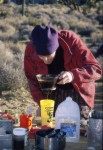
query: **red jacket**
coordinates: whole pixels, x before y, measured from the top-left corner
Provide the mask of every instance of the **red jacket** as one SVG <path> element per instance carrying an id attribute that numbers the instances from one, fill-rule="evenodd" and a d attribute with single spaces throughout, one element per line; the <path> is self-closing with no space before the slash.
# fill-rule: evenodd
<path id="1" fill-rule="evenodd" d="M 78 35 L 71 31 L 64 30 L 60 30 L 59 32 L 58 30 L 58 39 L 59 43 L 63 49 L 64 51 L 64 66 L 67 71 L 71 71 L 74 77 L 73 81 L 72 83 L 75 89 L 79 92 L 81 96 L 90 107 L 93 108 L 94 106 L 95 86 L 95 80 L 98 80 L 101 76 L 102 72 L 101 68 L 99 64 L 90 51 L 87 47 L 79 37 Z M 38 103 L 39 104 L 40 100 L 44 98 L 42 93 L 39 88 L 35 75 L 38 74 L 48 74 L 48 69 L 46 64 L 40 59 L 39 58 L 32 44 L 32 42 L 29 42 L 27 45 L 25 52 L 24 61 L 24 70 L 29 83 L 31 94 L 33 97 L 34 101 Z"/>

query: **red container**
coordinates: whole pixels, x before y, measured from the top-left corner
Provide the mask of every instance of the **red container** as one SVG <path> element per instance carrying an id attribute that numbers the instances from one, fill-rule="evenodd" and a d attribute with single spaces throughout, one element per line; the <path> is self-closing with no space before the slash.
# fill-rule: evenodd
<path id="1" fill-rule="evenodd" d="M 29 132 L 29 136 L 28 134 L 29 139 L 35 139 L 36 137 L 36 132 L 42 129 L 47 129 L 51 128 L 51 127 L 44 125 L 46 126 L 36 126 L 31 128 Z"/>
<path id="2" fill-rule="evenodd" d="M 36 132 L 40 130 L 42 128 L 40 127 L 35 126 L 37 127 L 32 127 L 29 132 L 29 136 L 28 134 L 29 139 L 35 139 L 36 135 Z"/>
<path id="3" fill-rule="evenodd" d="M 32 115 L 22 114 L 20 116 L 20 127 L 26 128 L 30 130 L 32 127 Z"/>

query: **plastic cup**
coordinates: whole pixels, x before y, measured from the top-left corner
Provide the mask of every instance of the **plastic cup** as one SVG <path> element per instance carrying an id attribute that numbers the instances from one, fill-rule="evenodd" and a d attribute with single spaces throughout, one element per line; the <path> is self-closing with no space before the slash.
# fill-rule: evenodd
<path id="1" fill-rule="evenodd" d="M 50 99 L 45 99 L 40 101 L 41 113 L 41 122 L 42 126 L 45 125 L 51 126 L 51 128 L 54 124 L 54 120 L 53 116 L 54 108 L 55 101 Z"/>
<path id="2" fill-rule="evenodd" d="M 30 115 L 25 114 L 21 114 L 20 117 L 20 127 L 26 128 L 30 130 L 32 126 L 32 116 Z"/>

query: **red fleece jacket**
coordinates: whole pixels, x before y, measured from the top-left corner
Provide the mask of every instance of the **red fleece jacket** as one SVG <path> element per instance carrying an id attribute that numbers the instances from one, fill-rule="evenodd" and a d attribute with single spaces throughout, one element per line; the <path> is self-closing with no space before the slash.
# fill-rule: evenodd
<path id="1" fill-rule="evenodd" d="M 75 89 L 79 92 L 81 96 L 88 105 L 92 108 L 94 107 L 95 86 L 95 80 L 97 80 L 101 77 L 102 71 L 102 70 L 99 64 L 90 51 L 77 34 L 76 34 L 72 31 L 65 30 L 61 30 L 59 31 L 58 32 L 58 40 L 61 47 L 63 48 L 64 52 L 64 66 L 67 71 L 71 71 L 72 75 L 73 73 L 74 78 L 72 83 Z M 48 69 L 46 64 L 39 58 L 31 41 L 29 42 L 28 42 L 25 50 L 24 63 L 24 70 L 29 83 L 31 94 L 33 97 L 34 101 L 38 103 L 40 106 L 40 100 L 44 98 L 43 93 L 41 92 L 36 78 L 35 75 L 40 74 L 48 74 Z"/>

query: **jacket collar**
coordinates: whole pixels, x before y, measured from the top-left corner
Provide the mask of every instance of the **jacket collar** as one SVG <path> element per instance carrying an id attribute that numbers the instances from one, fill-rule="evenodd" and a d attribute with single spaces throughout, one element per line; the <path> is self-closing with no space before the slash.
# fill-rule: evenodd
<path id="1" fill-rule="evenodd" d="M 72 55 L 72 52 L 70 48 L 68 43 L 64 40 L 60 34 L 58 36 L 58 40 L 61 47 L 68 52 L 69 52 L 70 55 Z"/>

